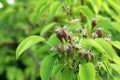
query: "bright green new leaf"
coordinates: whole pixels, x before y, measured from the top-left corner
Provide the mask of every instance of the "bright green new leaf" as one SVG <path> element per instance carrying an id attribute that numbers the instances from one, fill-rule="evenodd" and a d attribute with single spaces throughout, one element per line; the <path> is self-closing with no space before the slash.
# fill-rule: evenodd
<path id="1" fill-rule="evenodd" d="M 81 80 L 95 80 L 95 66 L 91 63 L 85 63 L 87 64 L 79 65 L 79 76 Z"/>
<path id="2" fill-rule="evenodd" d="M 120 49 L 120 42 L 118 41 L 111 41 L 111 44 L 117 48 Z"/>
<path id="3" fill-rule="evenodd" d="M 119 18 L 120 18 L 115 12 L 116 11 L 110 10 L 112 9 L 107 6 L 107 3 L 104 2 L 103 5 L 103 10 L 105 10 L 105 12 L 106 12 L 115 20 L 119 22 L 120 22 Z M 113 15 L 114 15 L 114 16 L 113 17 Z"/>
<path id="4" fill-rule="evenodd" d="M 19 45 L 16 50 L 16 59 L 26 50 L 36 44 L 40 42 L 44 41 L 46 40 L 42 37 L 38 36 L 31 36 L 27 38 L 22 41 Z"/>
<path id="5" fill-rule="evenodd" d="M 41 31 L 40 35 L 42 35 L 46 32 L 51 28 L 55 26 L 57 23 L 53 22 L 55 23 L 51 23 L 43 27 L 43 29 Z"/>
<path id="6" fill-rule="evenodd" d="M 42 0 L 36 4 L 35 9 L 31 16 L 32 18 L 33 23 L 35 20 L 36 22 L 36 18 L 37 20 L 46 9 L 47 9 L 50 4 L 51 3 L 47 0 Z"/>
<path id="7" fill-rule="evenodd" d="M 88 1 L 92 6 L 92 7 L 94 10 L 95 14 L 98 14 L 98 9 L 99 11 L 97 1 L 95 0 L 88 0 Z M 90 7 L 90 9 L 91 9 L 91 8 Z"/>
<path id="8" fill-rule="evenodd" d="M 120 14 L 120 10 L 119 12 L 120 9 L 119 4 L 118 4 L 111 0 L 108 0 L 108 2 L 115 11 L 119 14 Z M 117 7 L 117 8 L 116 9 L 116 7 Z"/>
<path id="9" fill-rule="evenodd" d="M 52 17 L 60 6 L 60 2 L 56 1 L 53 3 L 52 4 L 50 8 L 50 17 Z"/>
<path id="10" fill-rule="evenodd" d="M 120 66 L 116 64 L 111 63 L 110 65 L 120 76 Z"/>
<path id="11" fill-rule="evenodd" d="M 112 47 L 109 42 L 108 42 L 103 39 L 95 39 L 96 42 L 99 43 L 100 46 L 104 49 L 106 54 L 111 58 L 109 59 L 112 59 L 115 63 L 120 65 L 120 59 L 116 52 L 115 51 Z"/>
<path id="12" fill-rule="evenodd" d="M 54 65 L 57 58 L 58 57 L 54 56 L 48 55 L 50 56 L 45 57 L 43 61 L 41 62 L 41 66 L 40 73 L 42 80 L 49 80 L 49 78 L 52 72 L 53 68 Z"/>
<path id="13" fill-rule="evenodd" d="M 116 55 L 116 53 L 112 47 L 108 42 L 103 39 L 95 39 L 95 41 L 106 51 L 106 55 L 107 54 L 112 58 L 114 58 L 114 55 Z"/>
<path id="14" fill-rule="evenodd" d="M 112 22 L 112 26 L 119 32 L 120 32 L 120 23 L 114 22 Z"/>

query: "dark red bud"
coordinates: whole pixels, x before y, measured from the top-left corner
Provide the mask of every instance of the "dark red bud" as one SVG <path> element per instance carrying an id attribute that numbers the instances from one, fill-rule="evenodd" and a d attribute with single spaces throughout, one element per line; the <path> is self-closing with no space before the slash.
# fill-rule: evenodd
<path id="1" fill-rule="evenodd" d="M 92 28 L 94 28 L 97 24 L 97 19 L 95 17 L 92 21 Z"/>
<path id="2" fill-rule="evenodd" d="M 98 36 L 98 38 L 101 38 L 103 36 L 103 32 L 101 28 L 98 28 L 96 33 Z"/>
<path id="3" fill-rule="evenodd" d="M 57 31 L 56 36 L 57 34 L 58 39 L 63 43 L 62 36 L 62 32 L 61 31 Z"/>
<path id="4" fill-rule="evenodd" d="M 63 30 L 62 32 L 62 36 L 65 40 L 67 43 L 68 39 L 68 35 L 67 31 Z"/>
<path id="5" fill-rule="evenodd" d="M 91 58 L 91 55 L 90 54 L 86 54 L 85 59 L 86 57 L 87 62 L 89 62 Z"/>
<path id="6" fill-rule="evenodd" d="M 57 48 L 58 52 L 63 53 L 64 52 L 64 48 L 60 46 L 57 46 Z"/>
<path id="7" fill-rule="evenodd" d="M 68 50 L 67 48 L 67 53 L 70 54 L 71 54 L 75 51 L 74 50 L 72 46 L 69 46 Z"/>

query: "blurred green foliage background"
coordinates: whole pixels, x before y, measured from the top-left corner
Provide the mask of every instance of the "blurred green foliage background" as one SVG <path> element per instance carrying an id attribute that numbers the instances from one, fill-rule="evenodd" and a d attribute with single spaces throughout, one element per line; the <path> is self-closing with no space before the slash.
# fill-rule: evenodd
<path id="1" fill-rule="evenodd" d="M 40 80 L 39 73 L 39 62 L 41 59 L 40 54 L 39 56 L 40 51 L 35 51 L 40 48 L 39 47 L 38 45 L 42 45 L 43 44 L 39 44 L 35 46 L 30 50 L 24 52 L 29 54 L 23 54 L 17 61 L 15 57 L 15 52 L 16 48 L 21 41 L 25 38 L 31 35 L 40 35 L 40 33 L 43 28 L 44 27 L 52 23 L 52 24 L 57 22 L 61 26 L 69 23 L 69 19 L 68 21 L 66 14 L 63 11 L 62 6 L 70 6 L 72 7 L 72 11 L 71 16 L 75 18 L 80 18 L 79 14 L 80 15 L 78 10 L 77 9 L 78 5 L 80 5 L 82 0 L 49 0 L 51 1 L 43 0 L 0 0 L 0 80 Z M 89 7 L 89 9 L 95 16 L 98 20 L 102 20 L 103 27 L 108 30 L 105 31 L 109 33 L 110 33 L 112 37 L 112 40 L 116 40 L 120 41 L 120 9 L 119 4 L 120 6 L 120 0 L 83 0 L 85 1 L 85 5 Z M 54 33 L 54 29 L 52 28 L 48 30 L 46 34 L 41 34 L 47 39 L 50 35 L 50 34 Z M 58 4 L 59 8 L 54 11 L 51 12 L 52 7 L 56 7 L 52 5 L 57 3 L 55 3 L 55 1 L 56 1 L 60 2 Z M 34 54 L 30 54 L 31 52 L 36 53 Z"/>

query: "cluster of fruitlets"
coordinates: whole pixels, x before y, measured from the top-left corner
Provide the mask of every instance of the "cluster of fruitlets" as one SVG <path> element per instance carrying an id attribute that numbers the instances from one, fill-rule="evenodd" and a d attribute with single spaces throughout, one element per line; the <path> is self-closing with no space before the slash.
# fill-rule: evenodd
<path id="1" fill-rule="evenodd" d="M 67 42 L 70 44 L 67 49 L 68 50 L 66 50 L 68 54 L 72 54 L 74 51 L 74 49 L 72 45 L 72 38 L 70 34 L 69 36 L 67 30 L 63 29 L 58 31 L 57 32 L 56 34 L 59 40 L 60 40 L 63 45 L 65 40 Z M 64 48 L 58 45 L 57 48 L 60 53 L 64 53 L 65 49 L 64 51 Z"/>
<path id="2" fill-rule="evenodd" d="M 75 64 L 76 65 L 75 70 L 77 72 L 78 72 L 77 69 L 78 71 L 78 66 L 80 63 L 93 62 L 98 60 L 99 56 L 100 55 L 95 55 L 94 51 L 91 50 L 93 49 L 87 49 L 80 47 L 82 46 L 77 47 L 79 46 L 75 46 L 79 44 L 75 42 L 77 39 L 75 40 L 74 41 L 74 37 L 76 37 L 75 35 L 68 33 L 67 29 L 61 29 L 57 31 L 56 30 L 56 35 L 59 40 L 60 40 L 61 44 L 56 46 L 57 49 L 59 53 L 63 55 L 61 58 L 64 59 L 62 58 L 68 57 L 66 58 L 71 59 L 71 64 L 73 68 Z M 92 38 L 90 39 L 98 38 L 102 38 L 103 36 L 103 32 L 101 26 L 99 29 L 98 27 L 94 33 L 96 34 L 92 35 L 95 37 L 91 37 L 93 32 L 91 33 L 89 37 L 87 36 L 85 35 L 87 34 L 82 34 L 81 29 L 80 32 L 77 34 L 79 34 L 85 38 Z M 93 30 L 97 24 L 97 20 L 94 18 L 91 23 L 91 30 Z M 80 39 L 78 39 L 78 42 L 79 42 Z M 82 28 L 85 29 L 85 28 L 86 27 Z M 65 47 L 66 46 L 68 47 Z M 76 57 L 73 57 L 74 56 Z"/>

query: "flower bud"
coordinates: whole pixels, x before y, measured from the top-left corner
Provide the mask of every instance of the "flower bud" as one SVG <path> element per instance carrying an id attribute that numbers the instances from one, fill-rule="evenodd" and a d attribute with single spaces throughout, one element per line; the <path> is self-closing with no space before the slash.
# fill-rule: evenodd
<path id="1" fill-rule="evenodd" d="M 98 28 L 96 33 L 98 36 L 98 38 L 100 38 L 104 35 L 103 34 L 102 28 Z"/>
<path id="2" fill-rule="evenodd" d="M 88 55 L 87 53 L 85 57 L 87 61 L 88 62 L 89 62 L 91 58 L 91 56 L 88 52 Z"/>
<path id="3" fill-rule="evenodd" d="M 62 36 L 62 32 L 61 31 L 57 31 L 56 35 L 59 40 L 63 43 Z"/>
<path id="4" fill-rule="evenodd" d="M 58 52 L 63 53 L 64 52 L 64 48 L 60 46 L 57 46 L 57 48 Z"/>
<path id="5" fill-rule="evenodd" d="M 67 48 L 67 53 L 70 54 L 71 54 L 75 51 L 74 50 L 72 46 L 69 46 L 68 50 Z"/>
<path id="6" fill-rule="evenodd" d="M 95 17 L 92 21 L 92 28 L 94 28 L 97 24 L 97 19 Z"/>
<path id="7" fill-rule="evenodd" d="M 64 38 L 67 43 L 68 40 L 68 35 L 67 31 L 63 29 L 62 34 L 63 39 Z"/>

